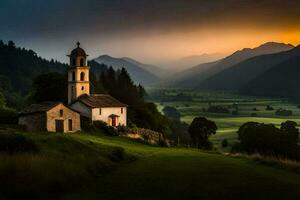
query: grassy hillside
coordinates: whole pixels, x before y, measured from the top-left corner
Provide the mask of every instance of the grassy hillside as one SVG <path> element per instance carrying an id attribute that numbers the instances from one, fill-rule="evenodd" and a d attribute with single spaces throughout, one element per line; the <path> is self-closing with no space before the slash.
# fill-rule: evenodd
<path id="1" fill-rule="evenodd" d="M 8 155 L 4 153 L 0 153 L 1 200 L 6 197 L 17 198 L 46 199 L 159 199 L 270 199 L 289 199 L 299 196 L 300 178 L 299 174 L 274 167 L 263 166 L 253 161 L 238 158 L 234 158 L 211 152 L 206 152 L 182 148 L 163 148 L 146 145 L 137 141 L 118 137 L 107 137 L 102 135 L 76 134 L 69 135 L 65 134 L 27 133 L 21 133 L 36 143 L 39 149 L 37 153 L 16 154 Z"/>

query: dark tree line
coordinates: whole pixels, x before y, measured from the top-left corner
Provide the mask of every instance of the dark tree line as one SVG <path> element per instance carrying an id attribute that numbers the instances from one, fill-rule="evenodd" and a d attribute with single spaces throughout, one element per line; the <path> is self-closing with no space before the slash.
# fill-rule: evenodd
<path id="1" fill-rule="evenodd" d="M 297 127 L 297 123 L 292 121 L 287 121 L 282 123 L 280 128 L 278 128 L 272 124 L 266 124 L 254 122 L 249 122 L 244 124 L 239 128 L 238 133 L 238 138 L 240 142 L 233 147 L 233 151 L 243 151 L 250 154 L 255 153 L 259 153 L 264 155 L 294 159 L 300 160 L 300 148 L 298 144 L 299 130 L 295 127 Z"/>

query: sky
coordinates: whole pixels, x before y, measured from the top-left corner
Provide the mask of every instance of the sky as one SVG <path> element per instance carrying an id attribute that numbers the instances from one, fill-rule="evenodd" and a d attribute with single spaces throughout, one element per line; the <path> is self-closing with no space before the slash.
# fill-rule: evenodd
<path id="1" fill-rule="evenodd" d="M 153 64 L 161 64 L 188 56 L 206 53 L 216 53 L 229 54 L 239 49 L 247 47 L 253 48 L 263 43 L 271 41 L 289 43 L 296 45 L 300 43 L 300 0 L 295 0 L 0 0 L 0 39 L 5 41 L 12 40 L 19 46 L 32 49 L 42 57 L 56 59 L 67 63 L 67 54 L 74 48 L 77 41 L 81 42 L 82 46 L 86 51 L 91 59 L 103 54 L 107 54 L 116 57 L 131 57 L 140 61 Z"/>

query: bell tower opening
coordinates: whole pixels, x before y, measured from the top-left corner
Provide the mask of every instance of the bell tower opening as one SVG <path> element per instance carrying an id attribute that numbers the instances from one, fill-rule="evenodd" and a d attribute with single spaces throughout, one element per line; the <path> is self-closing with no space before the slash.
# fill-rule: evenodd
<path id="1" fill-rule="evenodd" d="M 70 55 L 68 55 L 70 58 L 70 64 L 68 68 L 68 102 L 69 104 L 76 100 L 78 97 L 84 94 L 90 95 L 89 73 L 89 66 L 87 66 L 86 61 L 88 55 L 85 52 L 80 46 L 80 42 L 76 42 L 77 47 L 71 51 Z"/>
<path id="2" fill-rule="evenodd" d="M 85 81 L 85 74 L 86 73 L 82 72 L 80 74 L 80 81 Z"/>

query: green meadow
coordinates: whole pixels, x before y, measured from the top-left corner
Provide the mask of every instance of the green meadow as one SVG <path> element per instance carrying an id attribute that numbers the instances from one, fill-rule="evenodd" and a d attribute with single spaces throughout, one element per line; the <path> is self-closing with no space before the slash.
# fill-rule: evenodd
<path id="1" fill-rule="evenodd" d="M 280 167 L 279 165 L 269 166 L 261 164 L 253 160 L 231 157 L 214 152 L 185 148 L 164 148 L 145 144 L 137 140 L 133 140 L 120 137 L 110 137 L 99 134 L 90 134 L 86 133 L 76 134 L 20 133 L 33 140 L 38 147 L 39 151 L 35 153 L 20 153 L 9 155 L 0 153 L 0 180 L 0 199 L 73 199 L 145 199 L 291 199 L 300 196 L 300 174 Z"/>
<path id="2" fill-rule="evenodd" d="M 215 92 L 197 92 L 189 90 L 179 89 L 171 89 L 149 88 L 147 90 L 152 101 L 155 101 L 160 111 L 166 106 L 171 106 L 177 109 L 181 114 L 181 120 L 190 124 L 195 117 L 199 116 L 203 116 L 213 121 L 217 124 L 218 128 L 217 134 L 211 137 L 211 139 L 216 147 L 223 151 L 228 151 L 230 148 L 222 149 L 221 144 L 222 140 L 226 138 L 231 146 L 237 139 L 237 135 L 236 132 L 241 125 L 247 122 L 271 123 L 278 126 L 283 122 L 287 120 L 292 120 L 300 124 L 300 109 L 296 103 L 283 99 L 243 96 L 229 93 Z M 234 116 L 231 112 L 227 114 L 219 113 L 212 113 L 202 110 L 208 108 L 211 105 L 217 105 L 225 107 L 229 107 L 233 105 L 238 105 L 238 114 Z M 275 115 L 275 110 L 281 108 L 291 110 L 293 114 L 292 116 L 279 116 Z M 274 110 L 265 110 L 268 105 L 274 108 Z M 230 108 L 230 112 L 235 109 Z"/>

